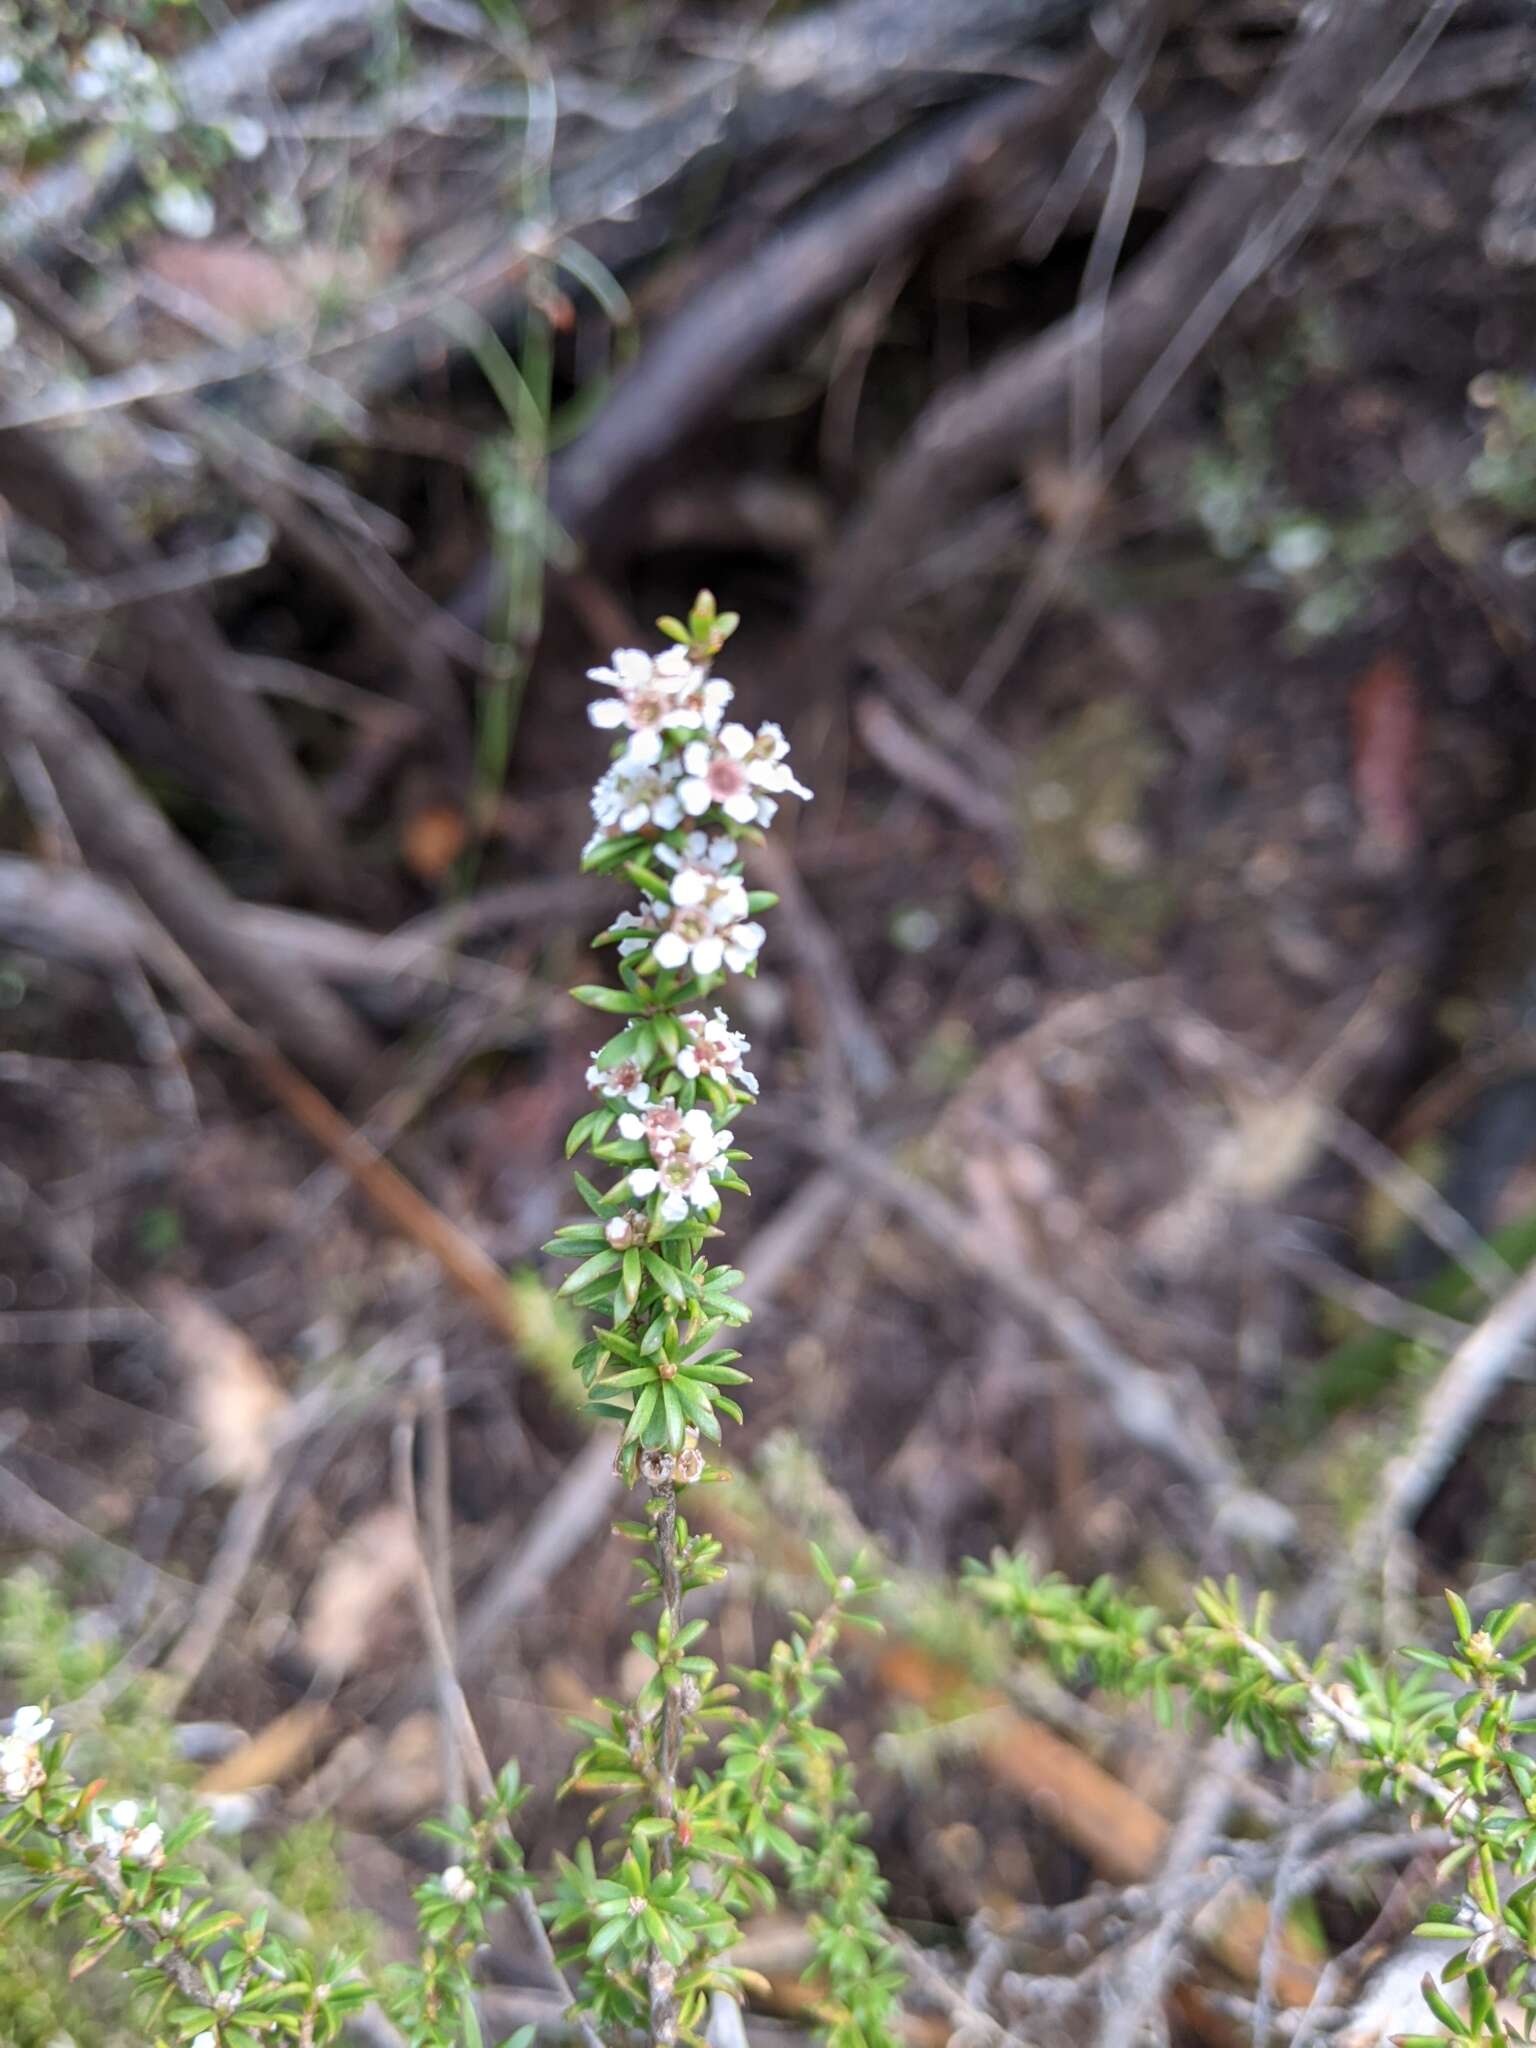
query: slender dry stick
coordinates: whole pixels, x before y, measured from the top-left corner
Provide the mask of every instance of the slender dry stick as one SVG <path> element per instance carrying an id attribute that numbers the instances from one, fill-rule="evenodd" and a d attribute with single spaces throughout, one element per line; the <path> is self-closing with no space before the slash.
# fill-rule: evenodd
<path id="1" fill-rule="evenodd" d="M 477 1799 L 488 1801 L 495 1795 L 495 1778 L 458 1677 L 447 1631 L 436 1601 L 431 1572 L 417 1536 L 411 1587 L 418 1617 L 466 1773 Z M 532 1892 L 520 1888 L 514 1895 L 514 1906 L 547 1980 L 568 2006 L 572 1996 Z M 420 1527 L 413 1467 L 415 1419 L 408 1413 L 397 1422 L 392 1441 L 393 1478 L 397 1498 L 417 1532 Z M 606 2048 L 601 2038 L 586 2016 L 577 2014 L 577 2023 L 587 2048 Z"/>
<path id="2" fill-rule="evenodd" d="M 451 1564 L 451 1478 L 442 1353 L 435 1345 L 416 1362 L 415 1379 L 423 1452 L 425 1491 L 423 1523 L 429 1570 L 437 1614 L 441 1619 L 452 1667 L 457 1661 L 457 1628 Z M 464 1806 L 466 1789 L 461 1756 L 453 1739 L 445 1701 L 439 1704 L 444 1789 L 451 1805 Z"/>
<path id="3" fill-rule="evenodd" d="M 1344 1566 L 1356 1581 L 1377 1570 L 1394 1535 L 1409 1530 L 1432 1498 L 1488 1406 L 1512 1372 L 1530 1360 L 1536 1350 L 1536 1271 L 1533 1267 L 1484 1318 L 1450 1357 L 1423 1405 L 1410 1444 L 1387 1467 L 1378 1504 L 1359 1529 Z"/>
<path id="4" fill-rule="evenodd" d="M 1242 1765 L 1242 1748 L 1223 1738 L 1210 1744 L 1202 1761 L 1203 1767 L 1170 1838 L 1159 1887 L 1172 1886 L 1174 1895 L 1149 1933 L 1126 1960 L 1099 2038 L 1099 2048 L 1132 2048 L 1153 2008 L 1159 2003 L 1178 1956 L 1180 1942 L 1203 1897 L 1200 1882 L 1213 1842 L 1223 1827 Z"/>

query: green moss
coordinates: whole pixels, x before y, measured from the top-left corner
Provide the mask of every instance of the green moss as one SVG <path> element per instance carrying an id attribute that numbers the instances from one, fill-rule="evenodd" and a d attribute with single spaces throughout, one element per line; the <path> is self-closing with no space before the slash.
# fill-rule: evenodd
<path id="1" fill-rule="evenodd" d="M 334 1822 L 324 1817 L 295 1824 L 276 1838 L 252 1868 L 253 1883 L 307 1923 L 315 1948 L 342 1950 L 371 1966 L 375 1959 L 377 1931 L 370 1919 L 351 1904 L 349 1880 L 338 1851 L 338 1836 Z"/>
<path id="2" fill-rule="evenodd" d="M 1126 696 L 1094 700 L 1051 733 L 1034 754 L 1019 802 L 1030 884 L 1043 909 L 1076 922 L 1103 951 L 1136 966 L 1156 960 L 1160 941 L 1176 915 L 1181 893 L 1179 878 L 1153 847 L 1142 824 L 1147 797 L 1167 767 L 1167 748 L 1137 704 Z"/>

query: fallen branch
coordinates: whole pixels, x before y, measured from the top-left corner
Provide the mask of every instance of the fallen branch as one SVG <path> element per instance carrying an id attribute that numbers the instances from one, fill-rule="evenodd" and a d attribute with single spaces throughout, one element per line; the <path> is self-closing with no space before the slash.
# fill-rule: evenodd
<path id="1" fill-rule="evenodd" d="M 1329 152 L 1389 67 L 1394 40 L 1411 35 L 1416 24 L 1448 18 L 1452 0 L 1425 11 L 1417 0 L 1359 0 L 1318 11 L 1284 71 L 1218 155 L 1174 220 L 1131 268 L 1108 302 L 1102 339 L 1101 394 L 1106 411 L 1117 414 L 1101 458 L 1101 474 L 1112 473 L 1111 450 L 1138 434 L 1174 368 L 1185 369 L 1221 315 L 1294 238 L 1291 207 L 1300 195 L 1307 220 L 1322 176 L 1340 168 Z M 829 654 L 845 656 L 866 626 L 889 614 L 892 592 L 932 540 L 952 529 L 966 507 L 1015 480 L 1032 439 L 1061 430 L 1073 384 L 1078 327 L 1075 314 L 929 404 L 840 545 L 830 552 L 795 661 L 812 648 L 824 673 Z"/>
<path id="2" fill-rule="evenodd" d="M 383 936 L 356 925 L 281 907 L 229 900 L 230 920 L 254 954 L 271 955 L 332 986 L 368 991 L 370 1014 L 385 1010 L 387 998 L 403 992 L 437 989 L 475 994 L 512 1009 L 526 1000 L 529 984 L 516 970 L 454 951 L 446 939 L 409 925 Z M 136 960 L 172 982 L 177 970 L 162 928 L 134 897 L 99 875 L 0 853 L 0 936 L 41 953 L 112 971 Z M 521 928 L 526 917 L 508 913 L 496 923 Z M 540 908 L 536 895 L 529 895 L 527 916 L 536 917 Z M 396 1007 L 418 1008 L 414 1000 Z"/>
<path id="3" fill-rule="evenodd" d="M 608 517 L 633 517 L 633 497 L 698 429 L 716 416 L 743 379 L 809 319 L 835 303 L 878 262 L 921 238 L 961 201 L 979 199 L 998 158 L 1045 146 L 1080 115 L 1103 61 L 1096 51 L 1056 87 L 1010 90 L 942 120 L 843 192 L 835 192 L 794 223 L 765 239 L 748 257 L 689 300 L 649 344 L 588 428 L 551 469 L 551 510 L 568 531 L 590 537 Z"/>
<path id="4" fill-rule="evenodd" d="M 376 1050 L 364 1028 L 336 997 L 295 960 L 257 951 L 242 934 L 234 900 L 128 776 L 109 747 L 13 644 L 0 645 L 0 736 L 35 748 L 56 788 L 72 829 L 90 859 L 120 874 L 176 944 L 251 1017 L 261 1019 L 295 1057 L 342 1089 L 351 1089 Z"/>
<path id="5" fill-rule="evenodd" d="M 1107 1404 L 1118 1426 L 1131 1441 L 1157 1453 L 1196 1484 L 1219 1524 L 1241 1540 L 1267 1547 L 1287 1541 L 1295 1528 L 1290 1510 L 1251 1487 L 1225 1441 L 1180 1398 L 1174 1386 L 1124 1353 L 1088 1310 L 1030 1265 L 1015 1241 L 1003 1260 L 975 1217 L 935 1188 L 905 1172 L 869 1146 L 808 1124 L 795 1126 L 790 1135 L 807 1150 L 825 1157 L 833 1168 L 886 1201 L 942 1253 L 1026 1319 L 1043 1324 Z"/>
<path id="6" fill-rule="evenodd" d="M 782 900 L 786 941 L 813 990 L 830 1039 L 858 1096 L 871 1099 L 882 1095 L 896 1079 L 896 1066 L 873 1024 L 849 970 L 845 953 L 805 888 L 791 857 L 780 847 L 765 842 L 748 857 L 752 878 L 774 890 Z"/>
<path id="7" fill-rule="evenodd" d="M 208 468 L 258 509 L 316 575 L 349 608 L 372 652 L 383 662 L 404 664 L 412 702 L 429 720 L 438 748 L 452 761 L 467 761 L 470 741 L 462 698 L 440 642 L 445 631 L 459 632 L 475 655 L 479 645 L 410 582 L 339 491 L 327 491 L 301 463 L 201 404 L 147 392 L 130 403 L 154 426 L 196 446 Z M 0 257 L 0 290 L 66 343 L 99 380 L 144 377 L 144 369 L 128 369 L 57 284 L 30 266 Z M 339 498 L 347 517 L 335 525 L 306 494 L 334 512 Z"/>
<path id="8" fill-rule="evenodd" d="M 281 851 L 297 878 L 312 892 L 346 898 L 359 892 L 351 855 L 314 789 L 302 775 L 264 701 L 237 681 L 238 660 L 197 594 L 181 592 L 133 605 L 127 616 L 154 681 L 217 771 L 223 795 L 261 835 Z M 133 539 L 105 497 L 74 474 L 46 437 L 28 430 L 0 434 L 0 485 L 18 513 L 54 535 L 93 578 L 116 578 L 155 570 L 162 558 Z"/>
<path id="9" fill-rule="evenodd" d="M 1536 1271 L 1534 1267 L 1502 1297 L 1447 1361 L 1419 1412 L 1411 1441 L 1383 1472 L 1379 1500 L 1360 1526 L 1335 1581 L 1363 1583 L 1378 1572 L 1394 1540 L 1410 1530 L 1432 1500 L 1491 1403 L 1510 1376 L 1536 1359 Z"/>

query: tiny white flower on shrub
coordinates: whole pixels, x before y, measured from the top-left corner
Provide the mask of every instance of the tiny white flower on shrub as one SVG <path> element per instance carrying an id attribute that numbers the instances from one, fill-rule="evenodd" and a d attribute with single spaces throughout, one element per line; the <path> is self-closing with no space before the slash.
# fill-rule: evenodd
<path id="1" fill-rule="evenodd" d="M 91 1809 L 88 1825 L 89 1839 L 103 1848 L 115 1860 L 155 1867 L 163 1860 L 163 1833 L 158 1823 L 151 1821 L 140 1823 L 140 1808 L 135 1800 L 122 1800 L 114 1803 L 104 1813 L 98 1806 Z"/>
<path id="2" fill-rule="evenodd" d="M 594 725 L 604 729 L 626 728 L 630 735 L 623 761 L 626 767 L 653 765 L 662 758 L 666 734 L 675 731 L 715 730 L 733 694 L 730 684 L 718 679 L 703 679 L 682 649 L 673 648 L 654 658 L 636 649 L 616 650 L 611 667 L 590 670 L 589 679 L 610 685 L 617 694 L 590 703 L 587 714 Z"/>
<path id="3" fill-rule="evenodd" d="M 683 811 L 675 791 L 682 772 L 680 759 L 673 755 L 654 762 L 637 762 L 626 755 L 610 767 L 593 789 L 591 808 L 599 829 L 589 843 L 589 850 L 615 834 L 636 832 L 649 824 L 663 831 L 674 829 L 683 822 Z"/>
<path id="4" fill-rule="evenodd" d="M 723 966 L 736 973 L 744 970 L 755 958 L 765 938 L 764 928 L 749 918 L 747 892 L 739 877 L 721 876 L 710 868 L 688 866 L 680 868 L 671 886 L 672 906 L 652 905 L 655 915 L 666 920 L 651 949 L 656 965 L 670 971 L 687 967 L 702 977 L 718 973 Z"/>
<path id="5" fill-rule="evenodd" d="M 722 744 L 741 762 L 757 788 L 776 794 L 792 794 L 806 801 L 812 800 L 812 792 L 796 779 L 788 765 L 789 742 L 777 722 L 766 721 L 760 724 L 755 735 L 748 735 L 744 727 L 733 725 L 723 728 L 720 736 Z M 748 742 L 742 752 L 743 737 Z"/>
<path id="6" fill-rule="evenodd" d="M 701 816 L 714 805 L 735 823 L 767 825 L 777 811 L 776 796 L 787 793 L 809 800 L 813 794 L 796 780 L 787 764 L 788 743 L 779 725 L 767 721 L 754 734 L 745 726 L 734 722 L 723 725 L 711 741 L 694 741 L 686 745 L 683 756 L 685 775 L 677 790 L 680 801 L 690 816 Z"/>
<path id="7" fill-rule="evenodd" d="M 708 1209 L 718 1199 L 710 1171 L 725 1169 L 724 1156 L 733 1138 L 729 1130 L 716 1131 L 706 1110 L 695 1109 L 676 1117 L 673 1126 L 646 1128 L 638 1117 L 621 1118 L 620 1128 L 627 1137 L 645 1137 L 652 1151 L 653 1166 L 634 1168 L 628 1177 L 629 1187 L 642 1200 L 661 1192 L 660 1215 L 665 1221 L 684 1222 L 690 1209 Z"/>
<path id="8" fill-rule="evenodd" d="M 72 90 L 77 100 L 91 104 L 132 87 L 144 87 L 157 78 L 157 64 L 136 41 L 113 26 L 100 31 L 89 40 L 82 51 L 72 81 Z"/>
<path id="9" fill-rule="evenodd" d="M 476 1887 L 462 1866 L 453 1864 L 443 1870 L 440 1881 L 443 1891 L 457 1904 L 466 1904 L 476 1896 Z"/>
<path id="10" fill-rule="evenodd" d="M 213 202 L 207 193 L 180 180 L 173 180 L 162 186 L 154 194 L 153 209 L 158 220 L 169 232 L 190 239 L 203 239 L 211 234 L 216 223 L 216 214 Z"/>
<path id="11" fill-rule="evenodd" d="M 679 1051 L 676 1063 L 679 1072 L 689 1079 L 709 1078 L 738 1087 L 753 1095 L 759 1090 L 756 1077 L 744 1069 L 742 1061 L 751 1048 L 746 1036 L 731 1029 L 725 1012 L 717 1007 L 710 1017 L 699 1011 L 685 1013 L 678 1020 L 689 1041 Z"/>
<path id="12" fill-rule="evenodd" d="M 223 134 L 233 154 L 244 162 L 254 160 L 265 151 L 269 138 L 268 131 L 262 122 L 250 116 L 236 116 L 223 123 Z"/>
<path id="13" fill-rule="evenodd" d="M 734 839 L 727 834 L 710 835 L 698 828 L 687 834 L 678 848 L 665 843 L 655 848 L 654 857 L 657 864 L 680 873 L 687 867 L 719 877 L 727 875 L 740 859 L 739 849 Z M 678 896 L 675 886 L 671 893 L 673 902 L 682 902 L 688 899 Z"/>
<path id="14" fill-rule="evenodd" d="M 40 1745 L 51 1734 L 54 1724 L 38 1707 L 28 1705 L 17 1709 L 12 1719 L 10 1732 L 0 1739 L 0 1797 L 19 1803 L 46 1780 L 46 1770 L 40 1754 Z"/>
<path id="15" fill-rule="evenodd" d="M 621 1136 L 633 1142 L 645 1141 L 654 1162 L 670 1157 L 679 1145 L 688 1145 L 684 1116 L 671 1101 L 663 1101 L 650 1106 L 640 1115 L 629 1113 L 619 1117 L 618 1129 Z M 712 1130 L 707 1112 L 693 1112 Z"/>
<path id="16" fill-rule="evenodd" d="M 722 744 L 696 740 L 687 745 L 683 755 L 684 777 L 678 788 L 679 801 L 690 816 L 701 816 L 714 806 L 735 823 L 746 825 L 769 823 L 776 805 L 763 815 L 764 803 L 741 761 Z"/>
<path id="17" fill-rule="evenodd" d="M 213 2031 L 205 2029 L 195 2036 L 191 2044 L 191 2048 L 218 2048 L 217 2038 Z"/>
<path id="18" fill-rule="evenodd" d="M 622 1100 L 635 1107 L 643 1106 L 649 1099 L 650 1089 L 644 1078 L 644 1066 L 634 1058 L 619 1061 L 606 1068 L 598 1064 L 595 1056 L 587 1069 L 585 1077 L 588 1089 L 610 1100 Z"/>
<path id="19" fill-rule="evenodd" d="M 617 950 L 621 959 L 649 949 L 652 937 L 661 929 L 656 914 L 661 907 L 644 898 L 641 911 L 624 911 L 614 918 L 609 930 L 643 934 L 637 937 L 627 937 L 618 941 Z"/>

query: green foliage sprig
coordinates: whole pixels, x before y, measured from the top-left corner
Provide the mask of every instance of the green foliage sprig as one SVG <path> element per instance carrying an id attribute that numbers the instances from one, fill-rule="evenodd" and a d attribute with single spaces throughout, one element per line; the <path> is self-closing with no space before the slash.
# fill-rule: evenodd
<path id="1" fill-rule="evenodd" d="M 874 1582 L 823 1564 L 827 1604 L 774 1649 L 765 1668 L 726 1682 L 701 1646 L 706 1623 L 684 1618 L 684 1598 L 723 1576 L 718 1542 L 688 1527 L 678 1493 L 709 1478 L 704 1451 L 741 1412 L 731 1390 L 747 1383 L 728 1336 L 747 1319 L 736 1269 L 708 1261 L 725 1192 L 747 1193 L 731 1123 L 758 1093 L 744 1062 L 750 1047 L 712 1000 L 730 972 L 754 974 L 773 894 L 747 888 L 742 851 L 771 823 L 782 795 L 810 796 L 789 769 L 783 731 L 726 721 L 733 688 L 711 669 L 738 622 L 702 592 L 687 619 L 660 622 L 672 645 L 659 656 L 628 648 L 590 675 L 614 692 L 591 705 L 592 723 L 623 734 L 592 798 L 596 829 L 583 858 L 588 869 L 623 873 L 642 894 L 599 938 L 618 951 L 618 986 L 580 986 L 576 998 L 624 1023 L 593 1055 L 587 1078 L 597 1103 L 572 1128 L 567 1147 L 619 1172 L 605 1192 L 575 1176 L 592 1220 L 562 1229 L 547 1250 L 579 1262 L 561 1291 L 599 1319 L 575 1360 L 593 1413 L 619 1426 L 618 1470 L 648 1487 L 646 1520 L 623 1525 L 640 1550 L 638 1603 L 659 1605 L 655 1626 L 632 1639 L 652 1670 L 632 1702 L 602 1702 L 606 1719 L 580 1724 L 588 1739 L 570 1779 L 624 1814 L 621 1860 L 607 1871 L 590 1842 L 562 1865 L 551 1917 L 563 1964 L 579 1972 L 584 2004 L 601 2029 L 645 2032 L 656 2044 L 697 2035 L 713 1994 L 740 1995 L 741 1976 L 725 1959 L 744 1913 L 772 1901 L 774 1878 L 821 1909 L 815 1935 L 828 2027 L 842 2048 L 879 2048 L 891 2039 L 899 1977 L 879 1912 L 884 1889 L 865 1846 L 838 1737 L 815 1724 L 814 1709 L 838 1675 L 829 1652 Z"/>
<path id="2" fill-rule="evenodd" d="M 1536 1765 L 1522 1743 L 1536 1731 L 1536 1720 L 1523 1718 L 1521 1696 L 1536 1640 L 1510 1641 L 1530 1613 L 1525 1602 L 1497 1610 L 1476 1623 L 1459 1596 L 1447 1592 L 1457 1637 L 1451 1652 L 1409 1648 L 1401 1654 L 1415 1669 L 1403 1673 L 1355 1652 L 1334 1671 L 1328 1655 L 1312 1659 L 1272 1634 L 1268 1596 L 1249 1606 L 1235 1582 L 1198 1587 L 1195 1612 L 1178 1623 L 1128 1598 L 1107 1577 L 1081 1588 L 1055 1574 L 1040 1575 L 1028 1558 L 998 1551 L 987 1564 L 968 1562 L 962 1583 L 985 1612 L 1007 1626 L 1016 1648 L 1043 1653 L 1062 1678 L 1090 1676 L 1107 1691 L 1128 1697 L 1149 1696 L 1166 1721 L 1180 1699 L 1210 1726 L 1255 1737 L 1267 1753 L 1318 1768 L 1347 1759 L 1370 1796 L 1429 1814 L 1456 1839 L 1438 1869 L 1442 1882 L 1464 1872 L 1460 1904 L 1434 1907 L 1418 1934 L 1457 1943 L 1440 1983 L 1467 1979 L 1468 2009 L 1459 2013 L 1429 1976 L 1423 1988 L 1432 2011 L 1457 2039 L 1481 2048 L 1513 2039 L 1499 2013 L 1493 1973 L 1498 1964 L 1504 1993 L 1524 2011 L 1524 2040 L 1536 2038 Z M 1440 2038 L 1426 2035 L 1401 2044 L 1416 2048 Z"/>

